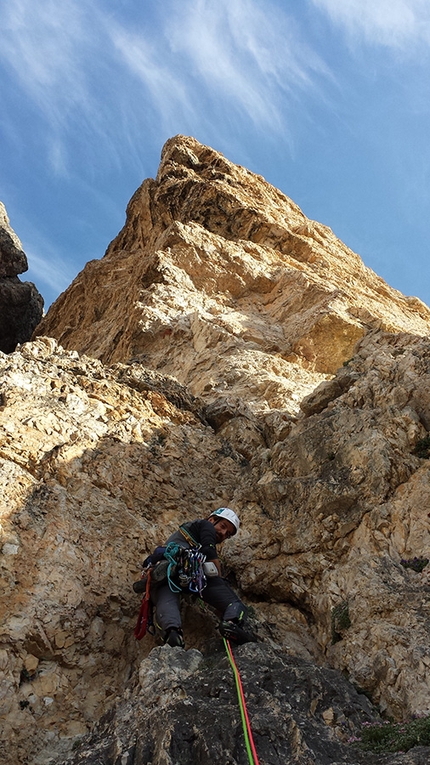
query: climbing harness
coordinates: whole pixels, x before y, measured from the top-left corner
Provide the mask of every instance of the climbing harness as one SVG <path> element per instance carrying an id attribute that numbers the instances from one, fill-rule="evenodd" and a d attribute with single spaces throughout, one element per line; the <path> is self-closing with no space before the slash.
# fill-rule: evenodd
<path id="1" fill-rule="evenodd" d="M 136 639 L 141 640 L 147 632 L 155 635 L 155 628 L 153 620 L 153 606 L 150 598 L 151 580 L 157 584 L 166 578 L 171 592 L 178 593 L 188 590 L 201 596 L 207 582 L 203 567 L 207 557 L 200 552 L 200 545 L 188 549 L 172 542 L 166 547 L 159 547 L 149 556 L 144 560 L 141 579 L 133 584 L 133 588 L 137 593 L 144 592 L 134 633 Z"/>
<path id="2" fill-rule="evenodd" d="M 146 589 L 141 604 L 137 622 L 134 632 L 134 635 L 137 640 L 141 640 L 148 631 L 151 634 L 155 634 L 155 628 L 153 623 L 152 610 L 152 606 L 150 598 L 151 569 L 149 569 L 146 575 Z"/>
<path id="3" fill-rule="evenodd" d="M 246 703 L 239 671 L 235 662 L 229 641 L 223 637 L 223 640 L 230 663 L 233 670 L 239 703 L 246 748 L 250 765 L 259 765 L 259 762 L 253 739 L 249 717 L 247 712 Z"/>

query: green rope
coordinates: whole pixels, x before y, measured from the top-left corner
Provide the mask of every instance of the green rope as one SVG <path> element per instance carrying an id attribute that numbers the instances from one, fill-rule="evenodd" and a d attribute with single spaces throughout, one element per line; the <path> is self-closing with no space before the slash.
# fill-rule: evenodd
<path id="1" fill-rule="evenodd" d="M 172 573 L 176 564 L 176 556 L 180 548 L 176 543 L 172 542 L 166 547 L 165 551 L 164 556 L 169 562 L 167 573 L 167 579 L 170 590 L 175 593 L 179 593 L 182 592 L 182 588 L 175 583 L 172 579 Z"/>
<path id="2" fill-rule="evenodd" d="M 245 711 L 242 699 L 239 674 L 236 666 L 230 654 L 228 641 L 223 637 L 224 644 L 230 664 L 232 668 L 234 676 L 238 698 L 241 717 L 244 736 L 246 748 L 250 765 L 255 765 L 255 761 L 252 752 L 247 726 Z"/>

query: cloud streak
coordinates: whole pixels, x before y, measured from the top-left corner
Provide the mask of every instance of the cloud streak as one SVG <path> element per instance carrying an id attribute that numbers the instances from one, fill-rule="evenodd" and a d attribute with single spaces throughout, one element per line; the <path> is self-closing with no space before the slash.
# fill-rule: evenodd
<path id="1" fill-rule="evenodd" d="M 167 27 L 167 34 L 173 53 L 187 60 L 187 67 L 201 82 L 205 88 L 260 127 L 281 130 L 283 119 L 279 105 L 286 97 L 315 88 L 315 75 L 327 75 L 328 71 L 322 60 L 306 46 L 291 18 L 267 2 L 263 8 L 259 2 L 239 0 L 220 0 L 215 4 L 207 0 L 193 0 L 183 5 L 181 12 L 173 12 Z"/>
<path id="2" fill-rule="evenodd" d="M 130 17 L 117 6 L 111 13 L 102 0 L 65 0 L 61 3 L 51 0 L 9 0 L 0 11 L 0 57 L 20 92 L 26 97 L 50 131 L 45 137 L 47 155 L 53 174 L 66 175 L 70 168 L 66 139 L 78 126 L 82 139 L 82 151 L 105 153 L 110 162 L 120 162 L 122 154 L 138 143 L 142 130 L 151 129 L 169 133 L 187 130 L 196 133 L 218 123 L 239 122 L 241 131 L 248 125 L 277 134 L 285 130 L 285 101 L 293 103 L 305 93 L 318 94 L 317 83 L 330 75 L 322 60 L 301 39 L 298 27 L 284 12 L 267 0 L 262 8 L 261 0 L 181 0 L 165 0 L 164 5 L 148 2 L 154 11 L 154 17 L 138 19 L 131 27 Z"/>
<path id="3" fill-rule="evenodd" d="M 411 57 L 420 53 L 414 46 L 421 45 L 430 46 L 430 7 L 427 0 L 373 0 L 310 0 L 314 5 L 326 13 L 332 21 L 345 29 L 350 39 L 360 38 L 371 44 L 381 45 L 390 48 L 408 50 Z"/>
<path id="4" fill-rule="evenodd" d="M 144 33 L 131 32 L 118 25 L 110 28 L 109 35 L 117 55 L 119 65 L 126 68 L 135 80 L 133 89 L 137 97 L 134 101 L 133 109 L 138 110 L 149 103 L 166 129 L 178 118 L 187 114 L 190 121 L 194 115 L 190 94 L 188 89 L 167 55 L 163 45 L 153 43 L 148 41 Z"/>
<path id="5" fill-rule="evenodd" d="M 86 100 L 85 79 L 79 62 L 81 51 L 90 43 L 84 13 L 75 2 L 55 3 L 49 0 L 35 4 L 28 0 L 13 0 L 9 3 L 4 5 L 0 15 L 1 39 L 0 56 L 5 62 L 26 94 L 39 108 L 48 113 L 51 120 L 61 123 L 69 110 L 74 106 Z"/>
<path id="6" fill-rule="evenodd" d="M 59 294 L 66 289 L 71 282 L 75 275 L 74 271 L 68 264 L 64 264 L 58 260 L 58 256 L 52 252 L 51 257 L 46 257 L 36 254 L 31 248 L 27 252 L 27 256 L 29 264 L 29 268 L 27 272 L 21 275 L 21 281 L 33 281 L 40 291 L 44 292 L 44 286 L 48 286 L 55 294 Z"/>

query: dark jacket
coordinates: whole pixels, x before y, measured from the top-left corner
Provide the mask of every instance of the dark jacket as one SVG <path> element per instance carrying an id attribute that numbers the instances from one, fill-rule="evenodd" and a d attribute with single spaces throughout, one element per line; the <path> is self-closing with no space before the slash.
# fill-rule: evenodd
<path id="1" fill-rule="evenodd" d="M 216 533 L 214 525 L 206 519 L 200 519 L 182 524 L 182 527 L 186 533 L 184 534 L 179 529 L 170 536 L 166 543 L 174 542 L 180 546 L 186 548 L 193 546 L 193 542 L 186 537 L 190 535 L 195 544 L 200 546 L 201 553 L 205 555 L 208 561 L 214 560 L 218 555 L 216 548 Z"/>

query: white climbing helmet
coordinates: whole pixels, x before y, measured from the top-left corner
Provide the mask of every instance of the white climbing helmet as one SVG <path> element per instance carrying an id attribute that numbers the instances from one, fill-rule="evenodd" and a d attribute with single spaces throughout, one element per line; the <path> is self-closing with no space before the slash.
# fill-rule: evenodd
<path id="1" fill-rule="evenodd" d="M 209 517 L 217 516 L 217 517 L 226 519 L 233 525 L 235 530 L 233 533 L 234 535 L 239 529 L 240 525 L 240 521 L 237 515 L 234 511 L 229 508 L 225 507 L 221 507 L 211 513 Z"/>

